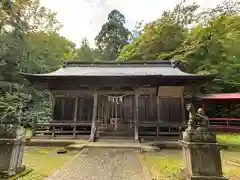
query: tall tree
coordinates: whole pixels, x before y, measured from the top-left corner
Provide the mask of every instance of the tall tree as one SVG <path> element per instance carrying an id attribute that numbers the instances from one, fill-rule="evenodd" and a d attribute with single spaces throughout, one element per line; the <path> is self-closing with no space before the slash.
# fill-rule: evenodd
<path id="1" fill-rule="evenodd" d="M 132 40 L 133 40 L 141 35 L 143 31 L 143 21 L 137 21 L 134 28 L 131 33 L 132 35 Z"/>
<path id="2" fill-rule="evenodd" d="M 124 27 L 125 21 L 126 23 L 125 16 L 122 14 L 117 10 L 113 10 L 109 13 L 107 22 L 102 26 L 101 30 L 94 40 L 96 40 L 96 44 L 101 55 L 100 59 L 109 60 L 115 60 L 124 46 L 129 43 L 128 42 L 130 33 L 128 29 Z"/>
<path id="3" fill-rule="evenodd" d="M 80 47 L 77 51 L 77 57 L 75 57 L 79 60 L 92 61 L 94 61 L 95 57 L 94 56 L 94 50 L 90 48 L 92 47 L 89 46 L 89 43 L 86 37 L 84 37 L 81 42 L 81 46 Z"/>

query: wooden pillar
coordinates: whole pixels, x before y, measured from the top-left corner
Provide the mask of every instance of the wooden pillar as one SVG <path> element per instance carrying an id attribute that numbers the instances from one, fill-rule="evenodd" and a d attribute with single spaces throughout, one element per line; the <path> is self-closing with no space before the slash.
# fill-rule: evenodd
<path id="1" fill-rule="evenodd" d="M 74 115 L 74 123 L 76 123 L 77 119 L 78 103 L 79 97 L 76 97 L 75 102 Z M 76 124 L 74 124 L 73 131 L 73 137 L 76 137 Z"/>
<path id="2" fill-rule="evenodd" d="M 52 116 L 51 114 L 52 120 L 54 120 L 54 116 L 55 104 L 55 97 L 52 93 L 51 97 L 52 105 Z"/>
<path id="3" fill-rule="evenodd" d="M 52 117 L 51 121 L 55 120 L 54 119 L 55 103 L 55 99 L 56 100 L 54 95 L 53 94 L 51 95 L 52 99 L 51 97 L 52 101 Z M 52 126 L 52 137 L 56 136 L 55 135 L 55 126 Z"/>
<path id="4" fill-rule="evenodd" d="M 181 107 L 182 114 L 182 118 L 181 116 L 182 120 L 182 126 L 181 124 L 179 128 L 178 128 L 180 136 L 180 139 L 182 139 L 182 132 L 181 132 L 184 124 L 185 125 L 187 122 L 185 112 L 185 105 L 184 96 L 182 95 L 181 101 L 182 109 Z"/>
<path id="5" fill-rule="evenodd" d="M 205 105 L 203 100 L 202 102 L 202 108 L 204 112 L 205 110 Z"/>
<path id="6" fill-rule="evenodd" d="M 155 97 L 157 98 L 156 101 L 157 105 L 156 103 L 157 109 L 157 127 L 156 131 L 157 135 L 157 140 L 159 138 L 159 134 L 160 122 L 160 97 L 159 96 Z"/>
<path id="7" fill-rule="evenodd" d="M 183 95 L 181 99 L 181 103 L 182 109 L 181 107 L 182 111 L 182 118 L 181 116 L 182 119 L 182 123 L 186 124 L 184 123 L 186 123 L 185 110 L 185 104 Z"/>
<path id="8" fill-rule="evenodd" d="M 139 139 L 139 129 L 138 125 L 139 127 L 138 116 L 138 109 L 139 111 L 138 107 L 138 103 L 139 93 L 135 91 L 134 94 L 134 124 L 135 122 L 134 129 L 134 135 L 135 135 L 134 139 L 137 140 Z"/>
<path id="9" fill-rule="evenodd" d="M 52 137 L 55 137 L 55 126 L 52 126 Z"/>
<path id="10" fill-rule="evenodd" d="M 90 141 L 94 142 L 95 140 L 97 128 L 96 124 L 97 108 L 98 94 L 96 90 L 95 90 L 93 94 L 94 98 L 93 107 L 93 112 L 92 121 L 91 132 L 89 140 Z"/>

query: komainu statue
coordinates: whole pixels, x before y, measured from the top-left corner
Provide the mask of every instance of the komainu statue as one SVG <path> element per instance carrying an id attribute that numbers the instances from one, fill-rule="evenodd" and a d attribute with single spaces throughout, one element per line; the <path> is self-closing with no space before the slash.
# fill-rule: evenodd
<path id="1" fill-rule="evenodd" d="M 196 129 L 197 122 L 196 121 L 197 118 L 195 109 L 192 103 L 188 103 L 186 107 L 188 112 L 189 112 L 189 116 L 188 125 L 187 123 L 188 127 L 187 130 L 190 131 Z"/>
<path id="2" fill-rule="evenodd" d="M 207 116 L 205 114 L 202 108 L 199 108 L 197 112 L 196 111 L 192 103 L 191 103 L 187 105 L 187 110 L 189 113 L 188 127 L 187 130 L 189 131 L 191 130 L 206 131 L 209 129 L 209 120 Z"/>
<path id="3" fill-rule="evenodd" d="M 209 120 L 207 116 L 205 114 L 202 108 L 199 108 L 197 113 L 196 116 L 197 114 L 197 119 L 199 127 L 196 129 L 199 131 L 205 131 L 209 130 Z"/>

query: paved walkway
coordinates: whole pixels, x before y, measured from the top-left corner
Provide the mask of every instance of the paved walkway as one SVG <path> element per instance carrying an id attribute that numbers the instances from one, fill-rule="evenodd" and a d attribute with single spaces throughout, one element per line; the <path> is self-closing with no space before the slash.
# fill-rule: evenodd
<path id="1" fill-rule="evenodd" d="M 59 169 L 50 176 L 47 180 L 151 180 L 146 168 L 142 164 L 140 160 L 139 151 L 127 149 L 98 148 L 87 148 L 78 154 L 73 160 L 66 163 L 63 167 Z"/>

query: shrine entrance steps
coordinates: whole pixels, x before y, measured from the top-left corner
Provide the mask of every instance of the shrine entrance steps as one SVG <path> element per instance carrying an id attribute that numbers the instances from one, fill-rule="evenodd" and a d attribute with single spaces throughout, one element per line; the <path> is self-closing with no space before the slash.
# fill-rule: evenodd
<path id="1" fill-rule="evenodd" d="M 102 139 L 102 138 L 107 137 L 111 137 L 121 139 L 121 138 L 126 139 L 132 139 L 134 138 L 134 134 L 133 129 L 130 129 L 122 127 L 117 129 L 107 127 L 105 128 L 99 128 L 97 133 L 99 134 L 97 136 Z"/>

